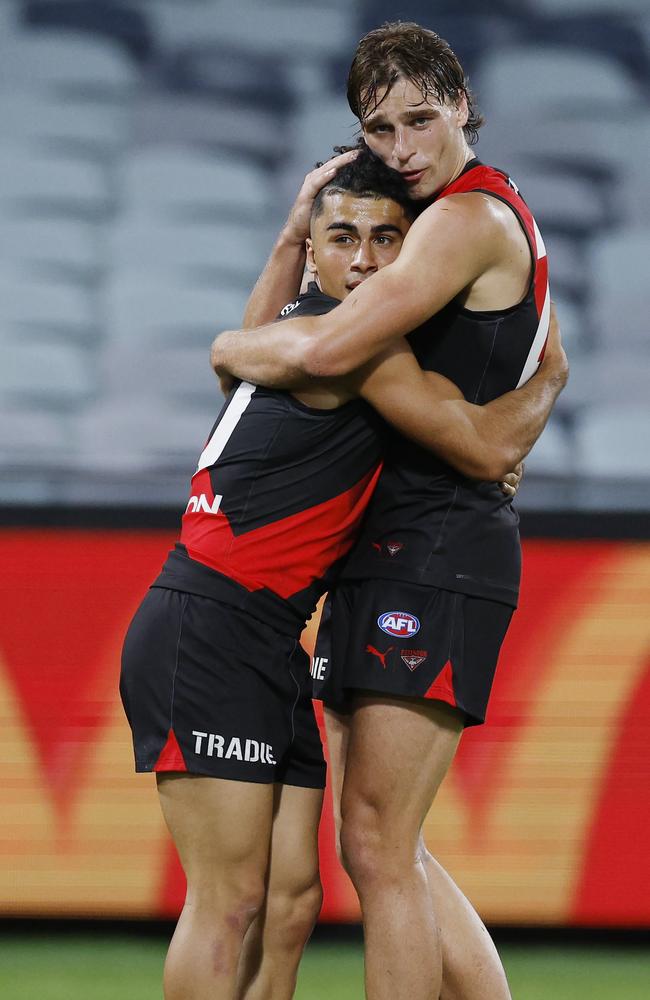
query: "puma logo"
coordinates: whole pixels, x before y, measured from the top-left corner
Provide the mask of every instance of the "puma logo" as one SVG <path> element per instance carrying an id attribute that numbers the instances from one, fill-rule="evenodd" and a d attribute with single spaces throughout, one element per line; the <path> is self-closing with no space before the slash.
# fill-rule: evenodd
<path id="1" fill-rule="evenodd" d="M 381 663 L 383 668 L 386 669 L 386 665 L 385 658 L 395 647 L 390 647 L 383 653 L 379 651 L 372 645 L 366 645 L 366 652 L 371 654 L 377 656 Z"/>

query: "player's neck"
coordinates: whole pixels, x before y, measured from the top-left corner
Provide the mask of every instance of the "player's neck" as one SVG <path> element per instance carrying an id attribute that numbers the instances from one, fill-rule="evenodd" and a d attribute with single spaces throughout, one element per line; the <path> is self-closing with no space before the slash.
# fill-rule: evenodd
<path id="1" fill-rule="evenodd" d="M 476 155 L 466 143 L 464 143 L 460 151 L 452 174 L 444 187 L 447 187 L 457 179 L 470 161 L 476 159 Z"/>

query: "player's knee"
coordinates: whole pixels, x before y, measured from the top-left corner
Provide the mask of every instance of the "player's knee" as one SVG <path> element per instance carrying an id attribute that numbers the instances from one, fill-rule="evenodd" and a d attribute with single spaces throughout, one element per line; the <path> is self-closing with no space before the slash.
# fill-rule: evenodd
<path id="1" fill-rule="evenodd" d="M 340 833 L 340 841 L 341 859 L 345 869 L 357 887 L 373 878 L 377 871 L 381 862 L 381 849 L 379 825 L 372 816 L 361 817 L 352 815 L 343 821 Z"/>
<path id="2" fill-rule="evenodd" d="M 365 809 L 344 818 L 341 829 L 341 853 L 343 865 L 358 890 L 378 881 L 399 880 L 406 866 L 410 866 L 416 861 L 416 851 L 411 845 L 411 838 L 407 835 L 401 836 L 381 819 L 380 815 L 376 810 Z"/>
<path id="3" fill-rule="evenodd" d="M 282 890 L 278 889 L 270 891 L 267 903 L 267 933 L 271 930 L 273 939 L 283 950 L 292 951 L 303 947 L 311 934 L 321 909 L 322 901 L 322 889 L 320 880 L 317 875 L 312 880 Z"/>
<path id="4" fill-rule="evenodd" d="M 246 930 L 264 906 L 266 891 L 264 874 L 255 867 L 239 866 L 232 866 L 228 869 L 218 873 L 210 872 L 202 875 L 195 873 L 188 880 L 187 903 L 195 910 L 204 914 L 208 920 L 213 913 L 218 920 L 225 916 L 226 922 L 232 927 Z"/>

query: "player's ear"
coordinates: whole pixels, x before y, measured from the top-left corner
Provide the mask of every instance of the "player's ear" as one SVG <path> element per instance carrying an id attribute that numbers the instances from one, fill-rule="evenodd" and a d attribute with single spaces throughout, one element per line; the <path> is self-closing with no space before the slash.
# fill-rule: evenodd
<path id="1" fill-rule="evenodd" d="M 306 264 L 307 268 L 312 274 L 316 276 L 318 272 L 314 254 L 313 245 L 311 238 L 307 238 L 305 242 L 306 248 Z"/>

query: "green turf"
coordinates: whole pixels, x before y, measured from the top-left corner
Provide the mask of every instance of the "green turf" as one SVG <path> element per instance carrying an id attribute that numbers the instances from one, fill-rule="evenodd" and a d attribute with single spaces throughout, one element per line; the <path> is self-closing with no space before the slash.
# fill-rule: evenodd
<path id="1" fill-rule="evenodd" d="M 47 938 L 10 935 L 0 940 L 0 997 L 4 1000 L 161 1000 L 160 978 L 165 949 L 165 942 L 142 939 L 57 936 Z M 502 949 L 515 1000 L 647 1000 L 650 996 L 650 952 L 608 948 L 511 946 Z M 363 1000 L 361 948 L 353 944 L 338 945 L 317 943 L 308 948 L 301 970 L 296 1000 Z"/>

